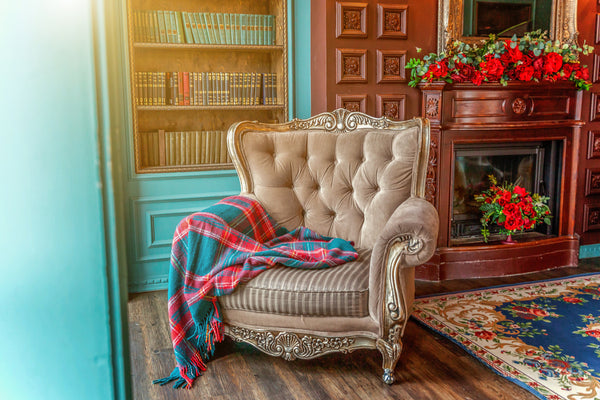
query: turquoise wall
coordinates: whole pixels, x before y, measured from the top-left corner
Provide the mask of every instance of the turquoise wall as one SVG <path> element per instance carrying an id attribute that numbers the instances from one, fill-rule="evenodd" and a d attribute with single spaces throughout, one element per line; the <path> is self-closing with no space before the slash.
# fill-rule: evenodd
<path id="1" fill-rule="evenodd" d="M 110 233 L 105 230 L 104 181 L 101 177 L 93 27 L 93 0 L 68 0 L 46 1 L 3 1 L 0 10 L 0 40 L 3 57 L 0 66 L 0 110 L 2 125 L 0 152 L 0 167 L 3 188 L 0 200 L 0 305 L 0 398 L 4 400 L 42 399 L 46 400 L 113 399 L 119 397 L 113 374 L 111 315 L 108 276 L 109 250 L 105 244 Z"/>

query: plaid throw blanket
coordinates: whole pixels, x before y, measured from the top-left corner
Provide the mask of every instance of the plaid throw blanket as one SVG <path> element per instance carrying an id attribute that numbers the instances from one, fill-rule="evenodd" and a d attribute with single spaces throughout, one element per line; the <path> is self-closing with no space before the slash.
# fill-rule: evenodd
<path id="1" fill-rule="evenodd" d="M 351 243 L 342 239 L 325 237 L 303 227 L 290 231 L 275 224 L 258 202 L 252 199 L 240 196 L 231 196 L 200 212 L 190 215 L 179 223 L 176 229 L 172 245 L 168 291 L 168 309 L 171 334 L 177 366 L 169 377 L 153 381 L 162 385 L 175 381 L 174 388 L 185 387 L 190 388 L 194 379 L 206 369 L 205 361 L 213 354 L 215 343 L 223 340 L 222 320 L 216 296 L 226 295 L 232 292 L 238 284 L 246 282 L 263 271 L 278 264 L 298 268 L 323 268 L 337 265 L 357 259 L 357 254 Z"/>

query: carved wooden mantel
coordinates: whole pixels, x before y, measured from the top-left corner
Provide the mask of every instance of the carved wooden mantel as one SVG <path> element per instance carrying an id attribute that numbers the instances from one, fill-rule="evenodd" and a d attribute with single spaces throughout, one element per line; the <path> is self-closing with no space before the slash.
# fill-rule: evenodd
<path id="1" fill-rule="evenodd" d="M 426 197 L 438 210 L 440 217 L 440 229 L 436 253 L 428 263 L 416 269 L 417 279 L 437 280 L 504 275 L 529 272 L 577 264 L 579 239 L 574 230 L 575 200 L 580 130 L 583 123 L 580 119 L 581 95 L 571 82 L 545 83 L 532 83 L 512 82 L 507 85 L 485 83 L 479 86 L 472 84 L 450 84 L 443 82 L 419 84 L 422 94 L 422 114 L 431 121 L 431 139 L 427 178 Z M 513 247 L 494 242 L 455 246 L 451 246 L 450 233 L 453 189 L 452 176 L 455 145 L 467 143 L 488 143 L 532 142 L 537 141 L 560 141 L 563 145 L 559 215 L 554 215 L 558 220 L 558 234 L 547 238 L 523 241 Z"/>

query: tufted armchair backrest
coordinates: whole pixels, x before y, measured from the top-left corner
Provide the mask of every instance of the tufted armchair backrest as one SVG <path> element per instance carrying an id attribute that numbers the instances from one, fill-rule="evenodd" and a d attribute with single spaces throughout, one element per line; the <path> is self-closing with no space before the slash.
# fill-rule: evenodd
<path id="1" fill-rule="evenodd" d="M 395 209 L 411 196 L 423 197 L 429 144 L 429 126 L 427 121 L 419 118 L 401 122 L 392 122 L 384 118 L 375 119 L 363 114 L 340 109 L 330 113 L 320 114 L 307 120 L 296 120 L 283 124 L 263 124 L 252 122 L 242 122 L 232 126 L 228 133 L 228 147 L 240 179 L 242 194 L 255 196 L 275 220 L 289 229 L 305 226 L 325 235 L 339 237 L 356 242 L 357 248 L 372 248 L 379 234 Z"/>

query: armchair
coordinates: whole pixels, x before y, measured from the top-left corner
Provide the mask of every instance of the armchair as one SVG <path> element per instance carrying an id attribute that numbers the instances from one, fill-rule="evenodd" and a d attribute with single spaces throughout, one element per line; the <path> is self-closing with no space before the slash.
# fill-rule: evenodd
<path id="1" fill-rule="evenodd" d="M 219 297 L 226 334 L 235 340 L 248 343 L 268 354 L 291 360 L 312 358 L 332 352 L 346 353 L 361 348 L 378 349 L 383 357 L 383 380 L 390 385 L 394 380 L 393 373 L 402 349 L 402 337 L 414 299 L 414 266 L 424 263 L 432 256 L 436 246 L 438 227 L 438 212 L 424 198 L 429 146 L 429 122 L 419 118 L 395 123 L 385 118 L 373 118 L 361 113 L 338 109 L 331 113 L 323 113 L 305 120 L 295 119 L 283 124 L 266 124 L 245 121 L 233 125 L 228 132 L 228 148 L 241 182 L 241 195 L 256 198 L 275 220 L 290 230 L 302 225 L 328 236 L 340 237 L 354 242 L 360 257 L 355 261 L 330 269 L 306 270 L 278 267 L 266 271 L 228 295 Z"/>

